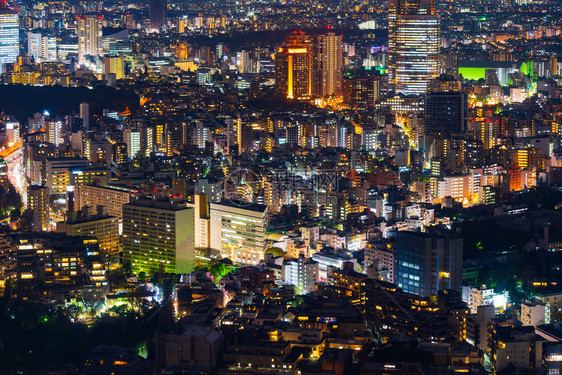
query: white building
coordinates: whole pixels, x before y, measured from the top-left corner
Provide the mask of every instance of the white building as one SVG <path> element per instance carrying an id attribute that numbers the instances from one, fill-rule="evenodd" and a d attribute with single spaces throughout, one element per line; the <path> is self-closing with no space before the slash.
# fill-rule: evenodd
<path id="1" fill-rule="evenodd" d="M 29 31 L 27 35 L 28 35 L 28 55 L 33 57 L 36 63 L 48 61 L 57 61 L 57 42 L 55 36 L 45 36 L 39 32 L 33 32 Z"/>
<path id="2" fill-rule="evenodd" d="M 520 319 L 524 326 L 536 326 L 550 323 L 550 305 L 541 302 L 536 300 L 531 301 L 526 299 L 521 305 L 521 315 Z"/>
<path id="3" fill-rule="evenodd" d="M 268 207 L 264 205 L 245 202 L 238 202 L 234 201 L 230 202 L 226 202 L 219 203 L 211 203 L 210 207 L 211 229 L 211 248 L 220 250 L 221 256 L 229 258 L 235 263 L 257 265 L 263 258 L 263 252 L 265 249 L 268 221 Z"/>
<path id="4" fill-rule="evenodd" d="M 356 270 L 357 268 L 357 259 L 347 259 L 343 257 L 332 254 L 321 252 L 317 252 L 312 255 L 312 260 L 313 260 L 319 263 L 319 281 L 323 282 L 327 282 L 328 270 L 329 267 L 334 267 L 338 269 L 342 269 L 344 262 L 353 262 L 353 269 Z"/>
<path id="5" fill-rule="evenodd" d="M 282 278 L 284 282 L 295 286 L 295 293 L 300 295 L 310 293 L 319 279 L 319 263 L 309 258 L 301 256 L 297 259 L 286 260 L 283 264 L 282 271 Z"/>

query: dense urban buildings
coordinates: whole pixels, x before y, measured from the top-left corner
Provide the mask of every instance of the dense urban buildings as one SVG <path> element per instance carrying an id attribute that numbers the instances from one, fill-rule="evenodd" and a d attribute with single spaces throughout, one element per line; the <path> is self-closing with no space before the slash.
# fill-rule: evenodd
<path id="1" fill-rule="evenodd" d="M 155 0 L 140 2 L 0 1 L 0 372 L 10 374 L 363 374 L 559 374 L 562 365 L 562 8 L 559 0 L 484 1 L 378 0 L 364 2 Z"/>

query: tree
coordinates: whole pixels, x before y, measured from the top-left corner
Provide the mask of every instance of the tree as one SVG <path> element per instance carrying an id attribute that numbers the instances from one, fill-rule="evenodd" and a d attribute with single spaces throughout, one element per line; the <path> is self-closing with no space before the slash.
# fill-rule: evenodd
<path id="1" fill-rule="evenodd" d="M 229 265 L 221 261 L 222 262 L 217 262 L 211 265 L 209 272 L 213 275 L 214 279 L 217 284 L 219 283 L 221 278 L 228 274 L 232 269 L 233 268 Z"/>
<path id="2" fill-rule="evenodd" d="M 131 260 L 127 259 L 123 261 L 122 267 L 125 273 L 128 274 L 132 273 L 132 264 Z"/>
<path id="3" fill-rule="evenodd" d="M 33 210 L 31 209 L 26 209 L 19 218 L 16 224 L 17 229 L 21 231 L 32 231 L 33 215 Z"/>
<path id="4" fill-rule="evenodd" d="M 15 209 L 11 211 L 10 217 L 10 221 L 13 223 L 17 223 L 18 220 L 21 216 L 21 212 L 19 209 Z"/>

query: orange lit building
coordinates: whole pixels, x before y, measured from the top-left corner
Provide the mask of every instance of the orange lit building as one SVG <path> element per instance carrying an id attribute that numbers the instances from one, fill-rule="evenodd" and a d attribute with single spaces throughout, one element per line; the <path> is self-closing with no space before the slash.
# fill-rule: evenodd
<path id="1" fill-rule="evenodd" d="M 302 32 L 297 34 L 291 34 L 287 39 L 285 45 L 279 48 L 275 57 L 276 91 L 279 95 L 288 99 L 307 100 L 311 98 L 312 94 L 312 65 L 313 61 L 312 48 L 312 43 L 309 37 Z"/>

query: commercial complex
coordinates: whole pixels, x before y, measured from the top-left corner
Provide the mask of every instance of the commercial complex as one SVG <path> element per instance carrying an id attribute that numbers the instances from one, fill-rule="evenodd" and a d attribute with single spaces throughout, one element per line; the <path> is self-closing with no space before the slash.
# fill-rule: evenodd
<path id="1" fill-rule="evenodd" d="M 263 259 L 263 253 L 265 249 L 268 220 L 268 207 L 264 205 L 233 201 L 232 202 L 210 203 L 211 247 L 220 251 L 221 255 L 229 258 L 235 262 L 243 264 L 256 265 Z"/>

